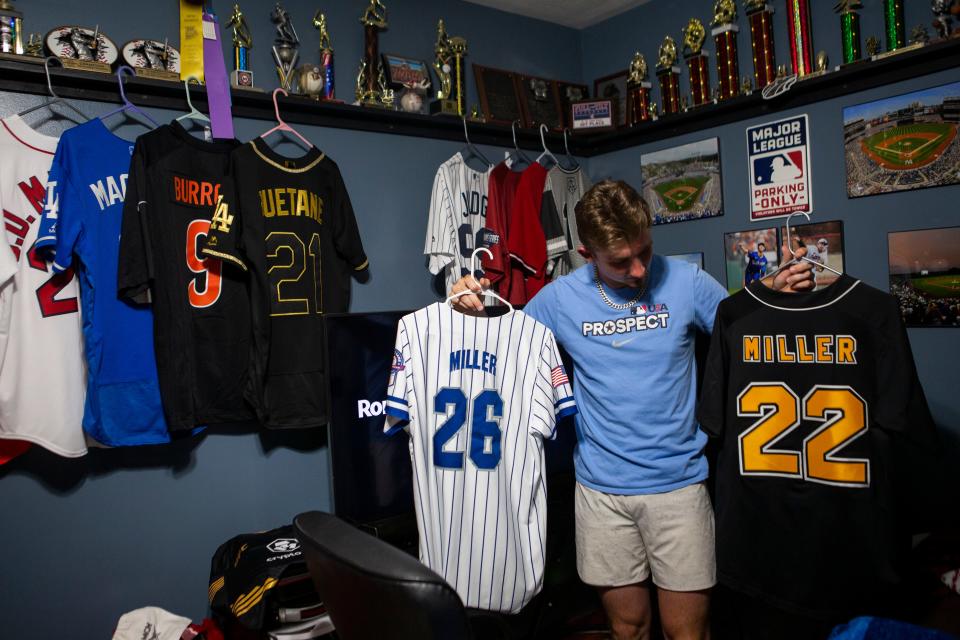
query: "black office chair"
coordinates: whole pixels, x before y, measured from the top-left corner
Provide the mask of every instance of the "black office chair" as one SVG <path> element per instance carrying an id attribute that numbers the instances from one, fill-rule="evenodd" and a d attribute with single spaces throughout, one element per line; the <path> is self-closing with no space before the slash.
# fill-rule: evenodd
<path id="1" fill-rule="evenodd" d="M 413 557 L 327 513 L 312 511 L 295 516 L 294 526 L 303 548 L 309 570 L 318 592 L 329 612 L 338 636 L 344 640 L 429 640 L 433 639 L 458 640 L 473 637 L 465 608 L 457 594 L 442 578 Z"/>

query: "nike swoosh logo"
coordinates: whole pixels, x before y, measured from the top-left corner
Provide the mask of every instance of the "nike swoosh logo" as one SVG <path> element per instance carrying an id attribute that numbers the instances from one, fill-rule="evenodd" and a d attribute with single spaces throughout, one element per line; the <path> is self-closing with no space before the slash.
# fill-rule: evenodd
<path id="1" fill-rule="evenodd" d="M 636 336 L 621 341 L 613 340 L 611 344 L 614 348 L 619 348 L 623 346 L 636 338 Z"/>

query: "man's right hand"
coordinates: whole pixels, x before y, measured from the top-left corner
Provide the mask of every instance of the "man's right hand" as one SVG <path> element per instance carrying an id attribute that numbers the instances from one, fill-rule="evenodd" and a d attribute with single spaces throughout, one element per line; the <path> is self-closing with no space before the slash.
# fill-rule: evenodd
<path id="1" fill-rule="evenodd" d="M 484 315 L 484 304 L 482 298 L 482 289 L 489 288 L 491 284 L 489 280 L 481 277 L 478 282 L 474 277 L 468 275 L 463 277 L 454 284 L 451 290 L 451 295 L 456 294 L 462 291 L 472 291 L 477 293 L 465 293 L 451 301 L 453 308 L 459 312 L 470 315 Z"/>

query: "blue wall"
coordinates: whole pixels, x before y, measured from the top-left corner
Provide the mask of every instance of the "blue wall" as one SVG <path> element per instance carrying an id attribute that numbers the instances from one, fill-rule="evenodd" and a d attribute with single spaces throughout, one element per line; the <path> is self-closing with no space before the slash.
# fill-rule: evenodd
<path id="1" fill-rule="evenodd" d="M 234 534 L 279 526 L 303 510 L 329 508 L 329 465 L 323 433 L 263 433 L 242 427 L 163 447 L 93 451 L 83 460 L 64 460 L 37 448 L 0 469 L 0 502 L 3 506 L 0 546 L 5 550 L 0 617 L 3 638 L 105 638 L 122 612 L 154 604 L 198 620 L 204 616 L 210 556 L 218 545 Z M 470 46 L 469 62 L 583 82 L 625 68 L 638 47 L 651 62 L 666 31 L 676 36 L 689 17 L 710 18 L 712 1 L 657 1 L 580 32 L 460 2 L 436 0 L 388 0 L 391 28 L 381 36 L 381 50 L 431 60 L 437 18 L 443 16 L 450 34 L 466 36 Z M 460 147 L 457 143 L 303 126 L 296 127 L 341 165 L 372 265 L 372 280 L 354 287 L 352 311 L 414 308 L 436 300 L 421 252 L 430 188 L 436 167 Z M 811 115 L 815 218 L 844 220 L 847 269 L 876 287 L 886 289 L 886 232 L 892 230 L 957 224 L 958 186 L 848 200 L 844 191 L 840 108 L 846 105 L 960 78 L 956 70 L 815 105 L 802 111 Z M 723 281 L 722 232 L 748 228 L 744 128 L 754 122 L 744 122 L 590 159 L 586 166 L 594 179 L 611 176 L 639 185 L 639 153 L 712 136 L 720 136 L 726 215 L 722 218 L 657 227 L 654 236 L 659 253 L 705 251 L 707 270 Z M 38 6 L 22 2 L 27 29 L 44 32 L 59 24 L 98 24 L 119 45 L 137 36 L 178 39 L 175 3 L 126 3 L 113 0 L 82 4 L 58 0 Z M 960 333 L 945 328 L 910 331 L 918 367 L 936 418 L 954 440 L 960 438 L 960 415 L 953 372 Z M 350 98 L 362 47 L 362 29 L 357 20 L 367 1 L 336 2 L 327 12 L 336 58 L 339 97 Z M 248 1 L 242 4 L 254 35 L 253 68 L 258 86 L 276 86 L 268 49 L 274 33 L 267 14 L 273 3 Z M 296 21 L 303 61 L 316 61 L 317 33 L 308 23 L 318 5 L 299 0 L 283 2 Z M 840 59 L 837 20 L 826 2 L 814 2 L 815 46 L 826 49 L 834 62 Z M 863 34 L 882 34 L 878 0 L 865 0 Z M 41 98 L 0 92 L 0 115 L 37 103 Z M 271 126 L 265 121 L 236 120 L 238 139 L 248 140 Z M 779 61 L 785 61 L 784 1 L 775 1 Z M 929 22 L 926 2 L 910 2 L 906 24 Z M 741 73 L 750 73 L 749 38 L 741 15 Z M 111 105 L 84 102 L 81 106 L 91 116 L 106 111 Z M 469 103 L 476 102 L 472 73 L 467 80 Z M 125 125 L 117 132 L 132 138 L 141 130 Z M 215 2 L 224 21 L 232 2 Z M 166 120 L 178 113 L 154 111 L 153 116 Z M 40 129 L 53 133 L 58 124 L 49 122 Z M 280 151 L 296 155 L 296 147 L 282 146 Z M 482 148 L 492 158 L 497 149 Z"/>

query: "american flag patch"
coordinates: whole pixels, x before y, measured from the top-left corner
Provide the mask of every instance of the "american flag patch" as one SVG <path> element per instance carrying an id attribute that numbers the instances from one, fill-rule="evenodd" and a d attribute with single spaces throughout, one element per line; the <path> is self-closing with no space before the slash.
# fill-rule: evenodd
<path id="1" fill-rule="evenodd" d="M 552 369 L 551 374 L 551 383 L 554 388 L 558 387 L 562 385 L 569 384 L 568 378 L 562 365 Z"/>

